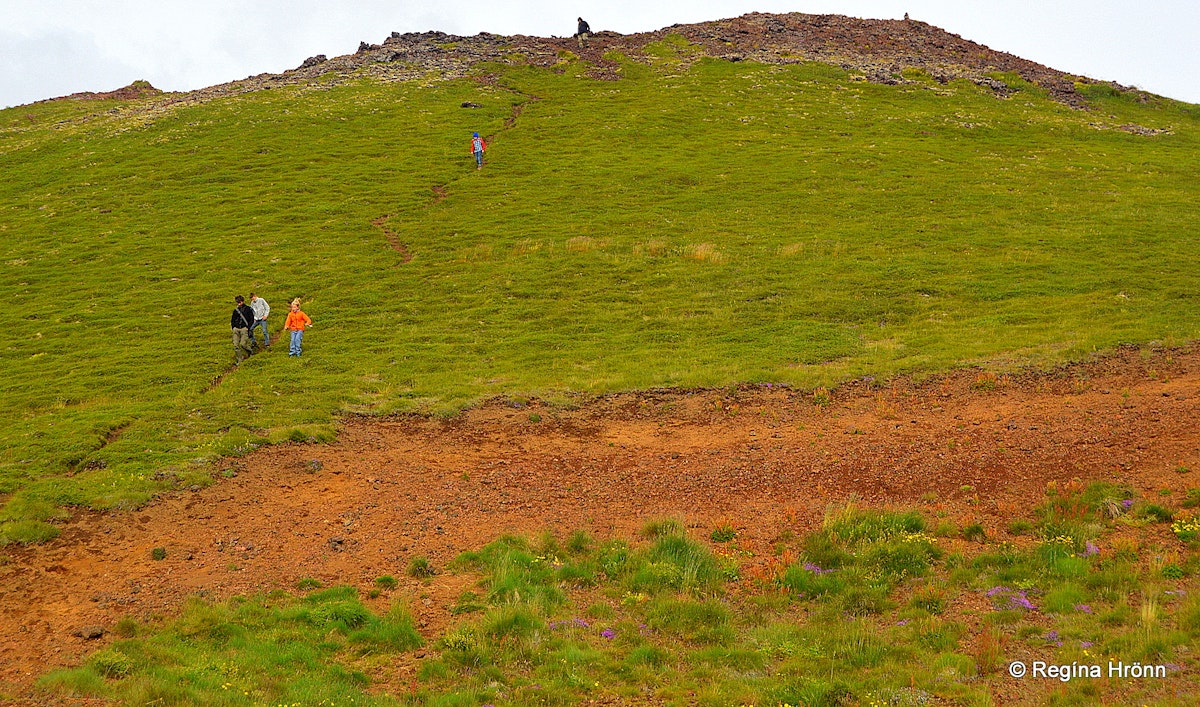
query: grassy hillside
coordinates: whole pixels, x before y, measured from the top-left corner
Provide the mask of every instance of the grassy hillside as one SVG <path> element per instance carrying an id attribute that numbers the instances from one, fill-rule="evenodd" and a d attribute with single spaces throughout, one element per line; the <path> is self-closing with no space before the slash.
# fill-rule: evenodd
<path id="1" fill-rule="evenodd" d="M 910 71 L 906 85 L 878 85 L 822 63 L 776 66 L 705 59 L 688 65 L 686 43 L 668 40 L 651 48 L 649 64 L 622 59 L 620 81 L 595 81 L 569 55 L 554 69 L 481 64 L 472 79 L 319 81 L 197 103 L 51 102 L 0 111 L 0 332 L 0 494 L 7 494 L 5 538 L 25 541 L 46 534 L 59 506 L 134 507 L 162 488 L 204 482 L 215 458 L 272 440 L 328 438 L 340 412 L 450 412 L 492 395 L 548 397 L 646 387 L 769 381 L 811 387 L 856 377 L 930 372 L 960 365 L 1047 365 L 1127 342 L 1186 342 L 1200 331 L 1194 195 L 1200 157 L 1200 108 L 1101 87 L 1083 88 L 1093 110 L 1069 109 L 1014 77 L 1003 77 L 1018 93 L 1004 100 L 967 82 L 943 84 Z M 273 304 L 276 331 L 290 299 L 299 296 L 315 322 L 300 360 L 273 349 L 233 370 L 227 322 L 234 295 L 254 290 Z M 492 137 L 487 166 L 476 172 L 466 143 L 473 129 Z"/>

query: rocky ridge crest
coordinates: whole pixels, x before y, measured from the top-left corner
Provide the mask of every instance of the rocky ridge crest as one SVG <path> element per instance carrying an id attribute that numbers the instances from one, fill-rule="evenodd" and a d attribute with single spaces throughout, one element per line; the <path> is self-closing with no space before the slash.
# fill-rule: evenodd
<path id="1" fill-rule="evenodd" d="M 965 39 L 934 26 L 915 20 L 871 20 L 832 15 L 750 13 L 739 17 L 693 24 L 677 24 L 660 30 L 627 35 L 603 31 L 593 34 L 582 47 L 573 37 L 503 36 L 484 32 L 467 38 L 435 31 L 402 34 L 395 32 L 378 44 L 361 41 L 355 53 L 329 58 L 322 54 L 308 58 L 296 68 L 280 74 L 263 74 L 182 94 L 164 94 L 154 106 L 185 105 L 248 92 L 289 86 L 328 87 L 364 74 L 384 81 L 453 79 L 468 75 L 480 61 L 551 67 L 562 63 L 563 57 L 578 56 L 591 66 L 589 74 L 598 79 L 619 80 L 618 54 L 634 60 L 646 60 L 648 46 L 676 34 L 688 41 L 685 62 L 708 56 L 724 60 L 784 64 L 818 61 L 842 67 L 868 81 L 889 84 L 909 83 L 904 70 L 916 68 L 941 83 L 964 78 L 1006 97 L 1015 90 L 997 75 L 1014 75 L 1047 91 L 1053 99 L 1081 109 L 1086 104 L 1076 89 L 1076 81 L 1094 82 Z M 110 97 L 102 94 L 76 94 L 70 98 Z M 1114 83 L 1108 84 L 1122 91 L 1134 90 Z"/>

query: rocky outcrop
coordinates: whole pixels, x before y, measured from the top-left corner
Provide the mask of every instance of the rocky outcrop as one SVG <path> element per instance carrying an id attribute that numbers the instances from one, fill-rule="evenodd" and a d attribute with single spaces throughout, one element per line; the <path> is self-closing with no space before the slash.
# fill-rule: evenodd
<path id="1" fill-rule="evenodd" d="M 554 65 L 568 52 L 590 62 L 597 78 L 614 78 L 615 63 L 609 58 L 613 51 L 637 60 L 645 57 L 645 47 L 670 35 L 682 36 L 690 44 L 685 61 L 707 56 L 733 61 L 749 60 L 767 63 L 827 62 L 862 75 L 868 81 L 891 84 L 905 83 L 905 69 L 918 69 L 941 83 L 964 78 L 1006 96 L 1013 89 L 996 74 L 1014 75 L 1047 91 L 1053 98 L 1075 106 L 1083 103 L 1075 89 L 1077 77 L 1007 53 L 994 50 L 928 24 L 913 20 L 871 20 L 832 15 L 750 13 L 740 17 L 694 24 L 678 24 L 658 31 L 626 35 L 610 32 L 595 32 L 582 47 L 571 37 L 502 36 L 484 33 L 466 38 L 441 32 L 393 33 L 379 46 L 363 42 L 347 64 L 404 62 L 438 72 L 483 61 L 519 61 L 540 66 Z"/>
<path id="2" fill-rule="evenodd" d="M 63 98 L 70 100 L 102 100 L 106 99 L 131 100 L 162 95 L 162 91 L 152 86 L 148 81 L 138 80 L 125 87 L 107 92 L 84 92 L 72 94 Z"/>
<path id="3" fill-rule="evenodd" d="M 198 102 L 291 84 L 326 88 L 364 72 L 380 80 L 397 81 L 438 76 L 450 79 L 469 75 L 479 62 L 517 63 L 548 67 L 560 65 L 564 58 L 579 57 L 591 66 L 590 75 L 599 79 L 619 79 L 617 54 L 639 62 L 652 59 L 648 47 L 673 35 L 687 41 L 677 58 L 684 64 L 707 56 L 725 60 L 786 64 L 816 61 L 837 65 L 871 82 L 890 84 L 907 83 L 906 70 L 917 69 L 938 82 L 966 79 L 1006 97 L 1015 91 L 1001 75 L 1014 76 L 1043 89 L 1054 99 L 1081 108 L 1085 103 L 1075 88 L 1077 77 L 1007 53 L 997 51 L 916 20 L 870 20 L 831 15 L 749 13 L 740 17 L 694 24 L 679 24 L 656 31 L 627 35 L 603 31 L 592 34 L 582 46 L 575 37 L 504 36 L 487 33 L 466 37 L 436 31 L 403 33 L 391 32 L 380 45 L 361 41 L 355 53 L 331 58 L 321 55 L 308 58 L 297 68 L 277 75 L 265 74 L 184 94 L 165 95 L 157 107 Z M 73 97 L 141 97 L 147 94 L 77 94 Z M 1134 90 L 1115 84 L 1108 84 L 1122 91 Z"/>

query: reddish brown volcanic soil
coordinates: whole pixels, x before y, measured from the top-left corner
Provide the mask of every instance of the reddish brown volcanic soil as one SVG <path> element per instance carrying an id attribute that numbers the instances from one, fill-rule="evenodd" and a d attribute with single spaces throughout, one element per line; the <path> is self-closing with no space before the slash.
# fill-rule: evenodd
<path id="1" fill-rule="evenodd" d="M 810 393 L 763 387 L 726 391 L 675 391 L 614 395 L 568 410 L 491 404 L 448 421 L 417 418 L 346 420 L 337 444 L 277 446 L 227 464 L 238 474 L 204 490 L 169 496 L 142 510 L 125 514 L 85 514 L 71 521 L 57 541 L 36 548 L 5 547 L 0 582 L 0 686 L 21 691 L 50 667 L 76 664 L 112 636 L 86 642 L 72 633 L 89 624 L 110 627 L 122 616 L 170 615 L 190 593 L 215 597 L 292 586 L 301 576 L 366 588 L 380 574 L 402 576 L 410 558 L 424 554 L 439 568 L 460 551 L 477 548 L 502 533 L 586 530 L 597 536 L 633 538 L 648 518 L 675 516 L 689 522 L 698 538 L 724 519 L 732 522 L 758 562 L 783 531 L 815 528 L 827 506 L 856 495 L 862 504 L 935 507 L 959 522 L 978 518 L 994 538 L 1010 518 L 1027 514 L 1051 482 L 1120 480 L 1144 495 L 1167 487 L 1177 494 L 1195 481 L 1178 467 L 1200 469 L 1200 356 L 1195 351 L 1123 351 L 1087 364 L 991 381 L 972 370 L 917 384 L 902 379 L 876 387 L 861 381 L 835 390 L 828 405 L 818 406 Z M 412 603 L 426 634 L 444 626 L 449 605 L 468 578 L 438 575 L 427 598 Z M 416 585 L 402 585 L 399 596 L 417 596 Z M 151 559 L 155 547 L 167 548 L 166 560 Z"/>

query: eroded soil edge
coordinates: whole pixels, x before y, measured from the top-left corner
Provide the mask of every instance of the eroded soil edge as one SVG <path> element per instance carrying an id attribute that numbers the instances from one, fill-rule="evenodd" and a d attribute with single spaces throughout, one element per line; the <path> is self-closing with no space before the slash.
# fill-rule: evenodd
<path id="1" fill-rule="evenodd" d="M 229 463 L 237 475 L 205 490 L 168 497 L 136 513 L 110 515 L 86 514 L 73 520 L 59 539 L 43 547 L 0 549 L 0 683 L 23 689 L 50 667 L 76 664 L 112 636 L 89 641 L 72 634 L 82 626 L 111 627 L 121 617 L 172 613 L 187 595 L 199 592 L 214 597 L 293 586 L 301 576 L 367 587 L 381 574 L 403 575 L 409 558 L 424 554 L 439 568 L 460 551 L 477 548 L 501 533 L 586 530 L 595 535 L 633 538 L 647 518 L 674 516 L 705 532 L 721 521 L 733 522 L 753 563 L 768 559 L 772 542 L 786 531 L 801 533 L 817 525 L 827 505 L 855 495 L 865 504 L 893 504 L 946 512 L 955 521 L 980 520 L 993 538 L 1041 499 L 1048 482 L 1116 480 L 1145 495 L 1197 485 L 1183 469 L 1200 469 L 1200 357 L 1193 351 L 1128 351 L 1050 373 L 994 380 L 969 370 L 918 385 L 900 380 L 879 388 L 859 382 L 837 390 L 823 407 L 809 394 L 768 386 L 738 391 L 658 392 L 609 396 L 570 410 L 492 404 L 447 421 L 416 418 L 348 420 L 335 444 L 278 446 Z M 430 586 L 403 585 L 396 595 L 407 598 L 427 635 L 446 625 L 449 607 L 467 579 L 440 574 Z M 156 547 L 166 548 L 166 559 L 151 559 Z"/>

